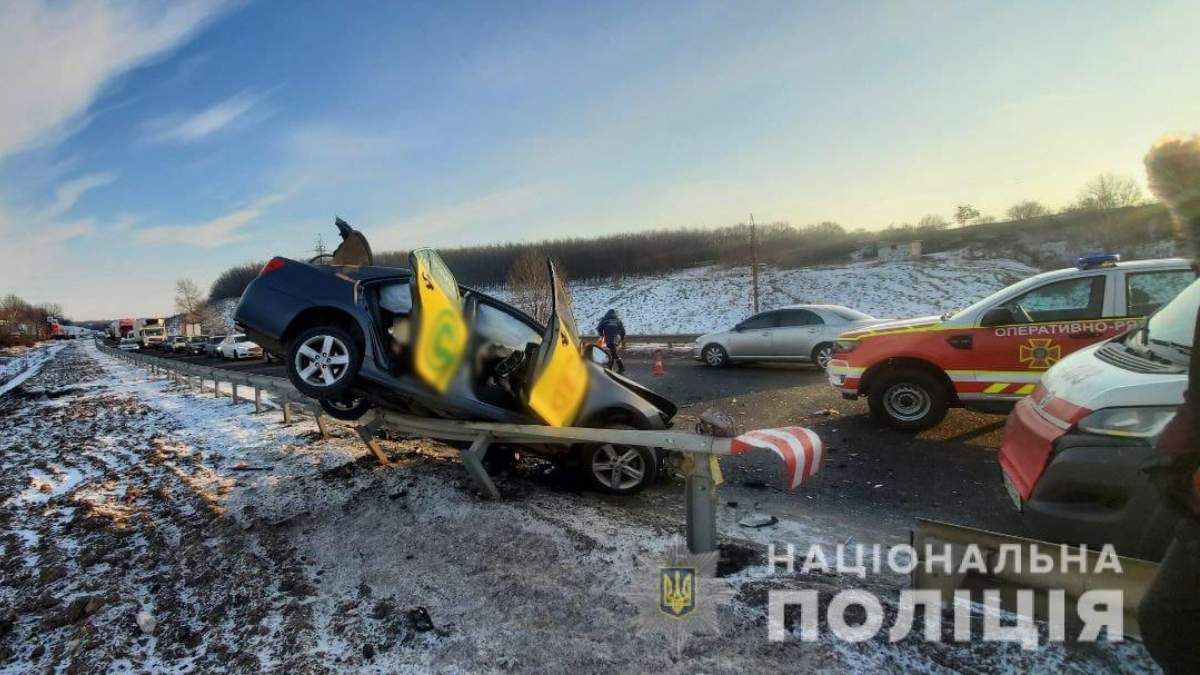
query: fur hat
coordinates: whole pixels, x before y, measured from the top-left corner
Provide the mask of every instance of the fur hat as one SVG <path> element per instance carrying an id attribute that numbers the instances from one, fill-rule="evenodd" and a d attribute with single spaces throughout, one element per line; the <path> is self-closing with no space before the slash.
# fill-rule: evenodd
<path id="1" fill-rule="evenodd" d="M 1200 134 L 1188 137 L 1164 137 L 1155 143 L 1145 157 L 1144 161 L 1147 171 L 1150 190 L 1167 206 L 1180 233 L 1190 243 L 1194 257 L 1200 258 Z"/>

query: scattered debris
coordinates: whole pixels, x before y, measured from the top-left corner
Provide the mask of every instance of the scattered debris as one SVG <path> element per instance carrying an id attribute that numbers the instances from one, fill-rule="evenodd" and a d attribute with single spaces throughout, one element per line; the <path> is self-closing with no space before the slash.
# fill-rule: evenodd
<path id="1" fill-rule="evenodd" d="M 145 634 L 152 635 L 157 627 L 157 623 L 155 618 L 149 611 L 143 610 L 137 613 L 136 618 L 136 622 L 140 630 Z"/>
<path id="2" fill-rule="evenodd" d="M 407 611 L 407 616 L 410 626 L 414 631 L 421 632 L 426 632 L 433 630 L 434 626 L 426 607 L 420 606 Z"/>
<path id="3" fill-rule="evenodd" d="M 739 525 L 744 527 L 759 528 L 771 526 L 778 523 L 778 519 L 772 515 L 760 512 L 755 512 L 739 520 Z"/>

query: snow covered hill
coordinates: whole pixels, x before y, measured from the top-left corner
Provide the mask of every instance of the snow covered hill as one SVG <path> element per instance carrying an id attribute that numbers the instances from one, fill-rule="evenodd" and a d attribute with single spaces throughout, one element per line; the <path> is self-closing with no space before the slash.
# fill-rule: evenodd
<path id="1" fill-rule="evenodd" d="M 793 269 L 760 268 L 760 305 L 763 310 L 796 303 L 828 303 L 848 306 L 878 317 L 896 318 L 933 314 L 961 308 L 986 295 L 1040 270 L 1010 259 L 965 259 L 953 253 L 931 255 L 915 261 L 891 262 L 867 262 L 836 266 Z M 589 333 L 608 308 L 618 309 L 630 334 L 701 333 L 730 327 L 751 314 L 750 267 L 727 268 L 712 266 L 680 271 L 664 277 L 628 278 L 613 282 L 576 282 L 571 284 L 576 316 L 582 332 Z M 505 290 L 493 291 L 497 296 L 508 299 Z"/>

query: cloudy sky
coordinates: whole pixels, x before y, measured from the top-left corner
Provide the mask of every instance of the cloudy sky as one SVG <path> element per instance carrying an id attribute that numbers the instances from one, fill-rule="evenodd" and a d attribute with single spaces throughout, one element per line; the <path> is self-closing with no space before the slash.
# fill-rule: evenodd
<path id="1" fill-rule="evenodd" d="M 870 230 L 950 210 L 965 200 L 996 216 L 1021 198 L 1065 205 L 1088 178 L 1104 171 L 1141 177 L 1140 157 L 1161 133 L 1200 131 L 1200 41 L 1194 38 L 1200 7 L 1196 2 L 770 2 L 435 3 L 14 0 L 0 3 L 0 292 L 60 303 L 74 319 L 169 314 L 175 279 L 189 276 L 205 287 L 227 265 L 277 254 L 303 255 L 338 213 L 368 232 L 377 249 L 588 235 L 648 228 L 730 224 L 748 217 L 801 224 L 827 219 Z"/>

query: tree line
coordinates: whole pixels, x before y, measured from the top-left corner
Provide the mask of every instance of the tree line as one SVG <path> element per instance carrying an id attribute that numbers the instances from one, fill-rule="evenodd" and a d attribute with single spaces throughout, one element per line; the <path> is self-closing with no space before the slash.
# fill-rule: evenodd
<path id="1" fill-rule="evenodd" d="M 891 224 L 881 230 L 870 232 L 862 228 L 848 230 L 839 223 L 828 221 L 797 227 L 781 221 L 753 226 L 745 223 L 713 228 L 662 229 L 585 238 L 565 238 L 523 243 L 504 243 L 443 249 L 439 251 L 463 284 L 482 286 L 502 286 L 522 257 L 532 252 L 555 259 L 572 279 L 589 281 L 665 273 L 703 265 L 746 265 L 756 258 L 759 263 L 785 268 L 836 262 L 867 243 L 899 243 L 913 239 L 924 239 L 926 252 L 938 251 L 962 240 L 961 230 L 973 226 L 1008 226 L 1063 216 L 1103 214 L 1103 224 L 1115 224 L 1109 213 L 1147 203 L 1134 179 L 1105 173 L 1092 179 L 1081 189 L 1075 201 L 1055 211 L 1034 200 L 1021 200 L 1007 209 L 1008 222 L 1001 222 L 968 203 L 956 204 L 949 212 L 949 217 L 930 213 L 914 223 Z M 214 281 L 209 294 L 210 300 L 239 296 L 263 265 L 259 262 L 249 262 L 228 269 Z M 376 265 L 407 267 L 408 251 L 382 251 L 375 255 Z"/>
<path id="2" fill-rule="evenodd" d="M 60 305 L 53 303 L 31 304 L 12 293 L 0 299 L 0 346 L 30 345 L 37 341 L 51 338 L 51 327 L 49 319 L 53 317 L 61 319 L 64 313 Z"/>

